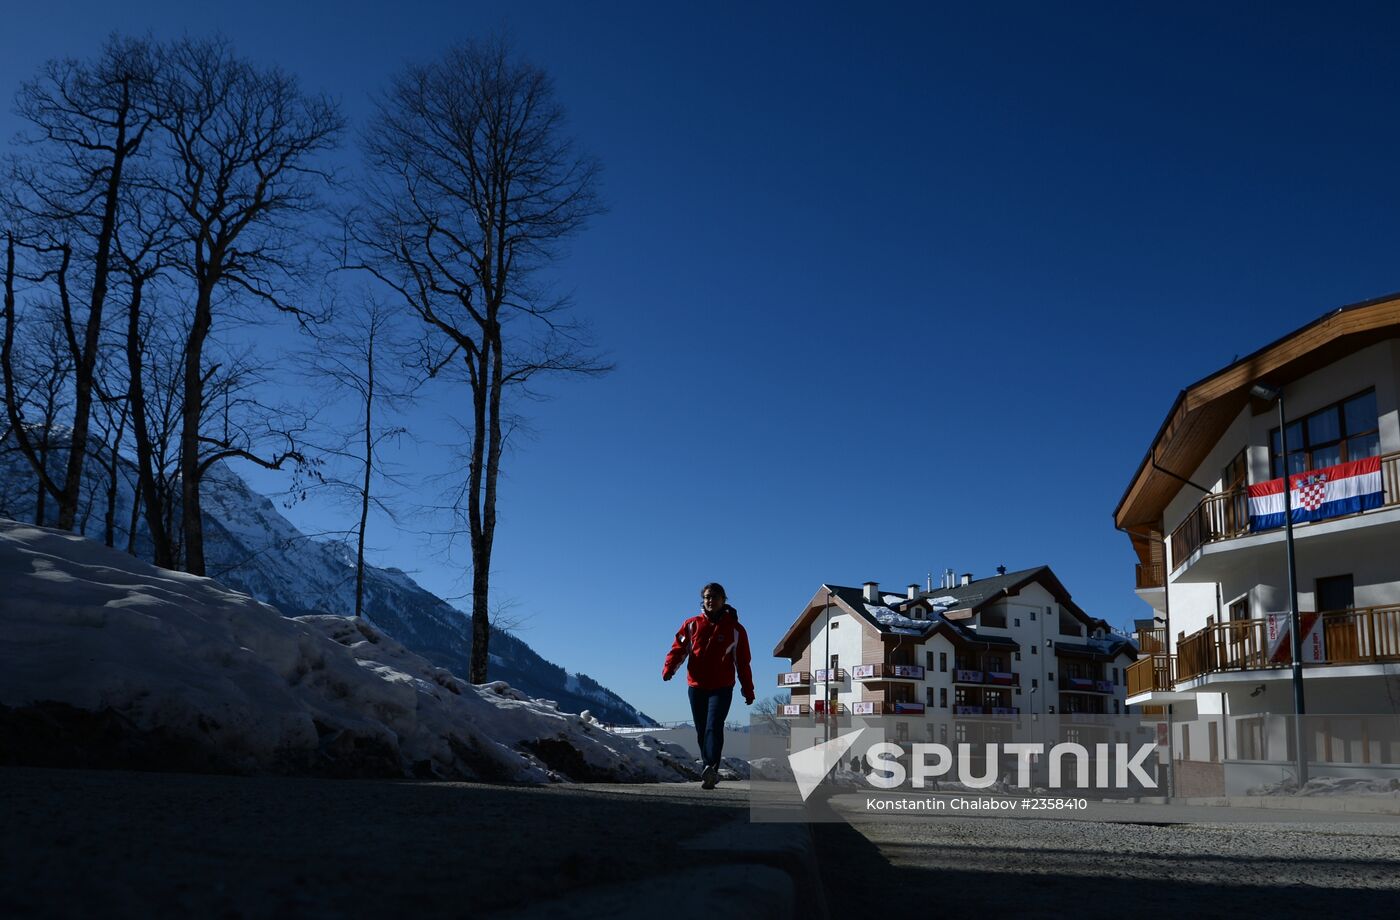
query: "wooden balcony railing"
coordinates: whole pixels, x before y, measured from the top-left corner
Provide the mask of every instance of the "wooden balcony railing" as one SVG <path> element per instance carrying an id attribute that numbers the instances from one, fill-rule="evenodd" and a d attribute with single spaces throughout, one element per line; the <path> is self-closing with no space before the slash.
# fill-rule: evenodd
<path id="1" fill-rule="evenodd" d="M 811 683 L 811 676 L 809 672 L 803 671 L 795 671 L 793 672 L 786 672 L 778 674 L 777 683 L 778 687 L 795 687 L 806 686 Z"/>
<path id="2" fill-rule="evenodd" d="M 1153 654 L 1148 657 L 1142 658 L 1126 669 L 1127 695 L 1131 697 L 1143 693 L 1158 691 L 1170 691 L 1174 688 L 1176 657 L 1164 654 Z"/>
<path id="3" fill-rule="evenodd" d="M 778 716 L 787 718 L 804 717 L 810 714 L 811 710 L 808 704 L 781 704 L 778 711 Z"/>
<path id="4" fill-rule="evenodd" d="M 1291 663 L 1287 645 L 1280 661 L 1270 660 L 1268 654 L 1267 621 L 1263 619 L 1249 619 L 1211 625 L 1181 640 L 1178 647 L 1177 679 L 1184 681 L 1212 672 L 1286 667 Z M 1323 665 L 1360 664 L 1400 660 L 1400 604 L 1331 611 L 1321 613 L 1323 636 Z"/>
<path id="5" fill-rule="evenodd" d="M 859 701 L 851 704 L 851 711 L 853 715 L 873 716 L 899 714 L 923 714 L 927 710 L 924 703 L 913 701 L 875 701 Z"/>
<path id="6" fill-rule="evenodd" d="M 1168 645 L 1165 627 L 1149 630 L 1137 630 L 1135 635 L 1140 655 L 1156 655 L 1166 653 Z"/>
<path id="7" fill-rule="evenodd" d="M 1165 579 L 1164 566 L 1160 563 L 1152 563 L 1148 564 L 1140 563 L 1136 567 L 1136 588 L 1140 590 L 1145 589 L 1161 588 L 1165 586 Z"/>
<path id="8" fill-rule="evenodd" d="M 1170 537 L 1171 559 L 1177 568 L 1196 551 L 1208 543 L 1241 536 L 1250 533 L 1247 490 L 1238 488 L 1208 495 L 1187 515 Z M 1383 488 L 1382 506 L 1400 505 L 1400 453 L 1393 453 L 1380 458 Z"/>
<path id="9" fill-rule="evenodd" d="M 878 662 L 853 666 L 851 670 L 851 675 L 854 680 L 888 680 L 892 679 L 909 680 L 923 680 L 925 676 L 925 670 L 923 666 L 908 664 L 887 664 Z"/>

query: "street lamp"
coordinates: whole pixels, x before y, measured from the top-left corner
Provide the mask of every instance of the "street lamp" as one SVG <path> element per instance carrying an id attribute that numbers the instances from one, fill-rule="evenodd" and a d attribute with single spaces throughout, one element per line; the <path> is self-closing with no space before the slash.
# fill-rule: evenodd
<path id="1" fill-rule="evenodd" d="M 1291 639 L 1292 679 L 1295 713 L 1295 742 L 1297 784 L 1300 791 L 1307 780 L 1307 760 L 1301 718 L 1305 713 L 1304 690 L 1302 668 L 1302 644 L 1298 600 L 1297 577 L 1291 499 L 1291 482 L 1284 395 L 1283 388 L 1257 382 L 1251 389 L 1251 394 L 1264 401 L 1277 401 L 1280 436 L 1280 452 L 1282 465 L 1287 576 L 1289 592 L 1289 619 Z"/>

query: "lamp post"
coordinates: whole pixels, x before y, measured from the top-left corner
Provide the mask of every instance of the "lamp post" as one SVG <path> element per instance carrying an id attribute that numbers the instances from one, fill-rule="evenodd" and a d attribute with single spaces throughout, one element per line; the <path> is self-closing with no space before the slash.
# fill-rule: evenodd
<path id="1" fill-rule="evenodd" d="M 1294 724 L 1297 786 L 1300 790 L 1307 781 L 1307 758 L 1301 717 L 1305 714 L 1305 701 L 1302 668 L 1302 645 L 1298 599 L 1296 563 L 1291 500 L 1292 480 L 1290 471 L 1284 394 L 1282 388 L 1259 383 L 1251 387 L 1251 393 L 1259 399 L 1277 401 L 1280 436 L 1280 451 L 1282 463 L 1286 557 L 1289 598 L 1289 618 L 1294 706 Z"/>
<path id="2" fill-rule="evenodd" d="M 831 741 L 831 727 L 833 715 L 831 684 L 832 675 L 830 665 L 830 611 L 831 591 L 828 587 L 827 592 L 824 615 L 825 619 L 825 646 L 823 694 L 825 699 L 824 708 L 824 741 Z"/>

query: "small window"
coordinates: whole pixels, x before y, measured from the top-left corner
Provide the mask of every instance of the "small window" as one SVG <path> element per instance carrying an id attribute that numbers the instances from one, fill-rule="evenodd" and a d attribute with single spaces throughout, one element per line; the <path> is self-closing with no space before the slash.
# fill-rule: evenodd
<path id="1" fill-rule="evenodd" d="M 840 625 L 840 621 L 836 620 L 831 622 L 830 627 L 833 630 L 837 629 Z"/>
<path id="2" fill-rule="evenodd" d="M 1054 672 L 1048 672 L 1047 678 L 1049 682 L 1054 682 L 1055 678 Z"/>
<path id="3" fill-rule="evenodd" d="M 915 607 L 913 610 L 913 619 L 918 620 L 924 620 L 924 609 L 921 607 Z"/>
<path id="4" fill-rule="evenodd" d="M 1116 686 L 1119 682 L 1118 677 L 1118 669 L 1115 667 L 1111 669 L 1112 681 Z"/>
<path id="5" fill-rule="evenodd" d="M 939 652 L 939 671 L 945 674 L 948 670 L 947 652 Z"/>
<path id="6" fill-rule="evenodd" d="M 1055 712 L 1055 706 L 1052 705 L 1048 707 L 1048 713 L 1050 714 L 1054 714 Z"/>
<path id="7" fill-rule="evenodd" d="M 1038 689 L 1038 679 L 1032 677 L 1031 682 L 1031 689 Z"/>
<path id="8" fill-rule="evenodd" d="M 1031 650 L 1032 655 L 1038 655 L 1038 646 L 1032 644 Z"/>
<path id="9" fill-rule="evenodd" d="M 926 690 L 926 705 L 931 708 L 934 704 L 934 688 L 928 687 Z"/>
<path id="10" fill-rule="evenodd" d="M 934 653 L 931 651 L 926 651 L 926 670 L 932 672 L 934 669 Z"/>
<path id="11" fill-rule="evenodd" d="M 941 743 L 946 743 L 948 739 L 947 724 L 942 722 L 939 726 L 939 739 Z"/>
<path id="12" fill-rule="evenodd" d="M 1021 652 L 1019 651 L 1013 652 L 1015 661 L 1021 661 Z"/>
<path id="13" fill-rule="evenodd" d="M 1013 623 L 1015 628 L 1019 628 L 1021 624 L 1019 618 L 1014 618 Z"/>
<path id="14" fill-rule="evenodd" d="M 1020 687 L 1016 687 L 1013 693 L 1017 696 L 1021 695 L 1022 691 Z"/>
<path id="15" fill-rule="evenodd" d="M 939 688 L 939 704 L 940 708 L 948 708 L 947 687 L 944 688 Z"/>
<path id="16" fill-rule="evenodd" d="M 1036 611 L 1033 610 L 1029 612 L 1029 618 L 1032 622 L 1036 620 Z"/>

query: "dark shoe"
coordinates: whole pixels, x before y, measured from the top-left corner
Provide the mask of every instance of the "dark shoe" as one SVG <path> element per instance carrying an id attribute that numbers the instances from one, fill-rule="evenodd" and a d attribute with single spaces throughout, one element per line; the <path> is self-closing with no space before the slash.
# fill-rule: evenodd
<path id="1" fill-rule="evenodd" d="M 712 766 L 707 766 L 702 773 L 702 788 L 708 790 L 712 789 L 717 785 L 719 777 L 717 769 Z"/>

